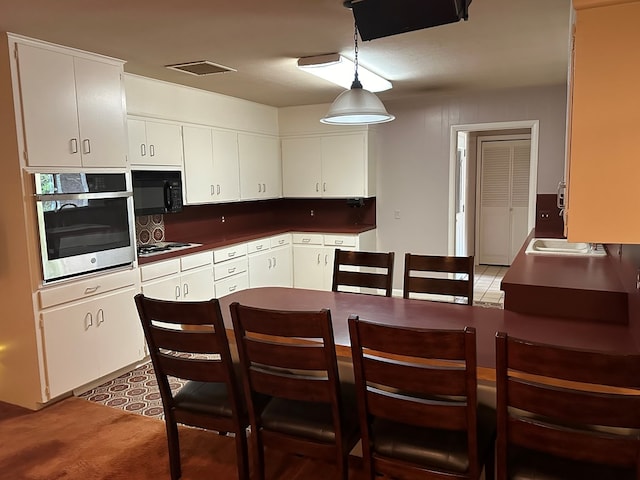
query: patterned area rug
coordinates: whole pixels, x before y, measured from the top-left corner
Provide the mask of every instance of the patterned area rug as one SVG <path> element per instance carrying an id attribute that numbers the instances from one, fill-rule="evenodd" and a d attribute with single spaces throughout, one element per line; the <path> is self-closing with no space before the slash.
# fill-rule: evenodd
<path id="1" fill-rule="evenodd" d="M 83 393 L 79 396 L 90 401 L 151 417 L 162 419 L 164 418 L 161 398 L 151 362 L 148 362 L 96 388 Z M 172 379 L 170 385 L 172 390 L 176 390 L 182 387 L 185 382 L 178 379 Z"/>

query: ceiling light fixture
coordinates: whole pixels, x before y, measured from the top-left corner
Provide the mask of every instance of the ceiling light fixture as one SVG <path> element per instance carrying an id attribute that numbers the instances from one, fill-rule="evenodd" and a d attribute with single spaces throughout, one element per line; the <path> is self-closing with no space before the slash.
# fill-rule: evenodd
<path id="1" fill-rule="evenodd" d="M 357 25 L 355 25 L 354 40 L 355 50 L 354 69 L 354 79 L 350 89 L 340 94 L 334 101 L 325 117 L 320 120 L 322 123 L 334 125 L 362 125 L 382 123 L 388 122 L 394 120 L 395 116 L 389 114 L 382 103 L 375 94 L 370 91 L 364 89 L 359 79 L 358 72 L 358 32 Z"/>
<path id="2" fill-rule="evenodd" d="M 304 57 L 298 60 L 298 68 L 319 77 L 338 85 L 346 89 L 350 88 L 353 80 L 353 74 L 355 67 L 354 62 L 347 58 L 337 53 L 316 56 Z M 392 88 L 391 82 L 384 78 L 360 66 L 359 69 L 359 78 L 367 87 L 372 92 L 378 92 L 387 90 Z"/>

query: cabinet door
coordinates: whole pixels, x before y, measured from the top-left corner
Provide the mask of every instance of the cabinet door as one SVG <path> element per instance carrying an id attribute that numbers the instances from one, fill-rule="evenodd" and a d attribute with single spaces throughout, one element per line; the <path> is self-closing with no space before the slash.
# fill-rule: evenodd
<path id="1" fill-rule="evenodd" d="M 252 288 L 271 286 L 271 281 L 273 265 L 274 264 L 272 251 L 268 250 L 263 252 L 253 254 L 248 257 L 249 267 L 249 286 Z"/>
<path id="2" fill-rule="evenodd" d="M 144 121 L 145 127 L 146 141 L 144 144 L 146 147 L 146 155 L 142 155 L 138 156 L 133 164 L 157 166 L 182 166 L 183 160 L 181 127 L 176 124 L 165 123 L 149 121 Z M 131 143 L 130 137 L 130 152 L 138 148 L 145 148 Z"/>
<path id="3" fill-rule="evenodd" d="M 322 278 L 322 289 L 328 291 L 332 290 L 333 278 L 333 272 L 335 253 L 335 248 L 331 247 L 326 247 L 323 249 L 322 256 L 323 269 Z"/>
<path id="4" fill-rule="evenodd" d="M 20 78 L 20 92 L 28 166 L 81 166 L 80 141 L 78 129 L 78 119 L 74 73 L 74 60 L 72 56 L 29 45 L 17 44 L 18 52 L 18 67 Z"/>
<path id="5" fill-rule="evenodd" d="M 631 2 L 622 4 L 577 10 L 576 18 L 570 150 L 568 185 L 567 233 L 569 242 L 640 244 L 640 223 L 631 219 L 628 208 L 637 205 L 638 178 L 640 178 L 640 144 L 636 139 L 640 97 L 637 92 L 640 81 L 640 65 L 637 61 L 637 47 L 640 42 L 640 30 L 636 22 L 640 15 L 640 2 Z"/>
<path id="6" fill-rule="evenodd" d="M 47 382 L 49 389 L 49 398 L 53 398 L 99 378 L 100 367 L 96 355 L 96 348 L 98 331 L 96 327 L 97 321 L 97 300 L 92 299 L 75 303 L 67 306 L 51 309 L 41 314 L 41 322 Z"/>
<path id="7" fill-rule="evenodd" d="M 129 162 L 134 165 L 139 164 L 146 164 L 148 155 L 146 140 L 146 128 L 145 121 L 128 118 L 127 121 L 128 143 L 128 148 Z"/>
<path id="8" fill-rule="evenodd" d="M 348 135 L 327 136 L 322 138 L 322 197 L 365 197 L 366 150 L 365 133 L 356 133 Z"/>
<path id="9" fill-rule="evenodd" d="M 101 298 L 96 305 L 97 310 L 95 314 L 96 318 L 95 325 L 98 332 L 95 356 L 99 354 L 100 376 L 106 375 L 141 360 L 145 356 L 144 347 L 144 336 L 134 300 L 137 289 L 131 288 Z"/>
<path id="10" fill-rule="evenodd" d="M 182 289 L 180 275 L 173 275 L 175 276 L 165 277 L 157 281 L 143 283 L 141 289 L 142 292 L 145 296 L 157 299 L 168 300 L 180 300 L 182 297 Z"/>
<path id="11" fill-rule="evenodd" d="M 270 286 L 285 287 L 291 287 L 293 284 L 292 259 L 292 250 L 291 246 L 286 246 L 273 249 L 270 252 L 273 263 L 271 274 Z"/>
<path id="12" fill-rule="evenodd" d="M 187 301 L 198 301 L 209 300 L 214 297 L 214 283 L 212 267 L 210 266 L 204 268 L 192 271 L 182 273 L 181 278 L 181 284 L 182 300 Z"/>
<path id="13" fill-rule="evenodd" d="M 308 138 L 287 138 L 282 140 L 282 162 L 283 196 L 290 198 L 321 197 L 322 175 L 321 138 L 317 137 Z"/>
<path id="14" fill-rule="evenodd" d="M 238 146 L 238 134 L 235 132 L 212 129 L 213 158 L 213 180 L 215 192 L 214 200 L 218 201 L 231 201 L 240 199 L 240 180 Z"/>
<path id="15" fill-rule="evenodd" d="M 213 201 L 215 194 L 213 153 L 212 144 L 212 129 L 197 127 L 183 126 L 183 142 L 184 158 L 185 180 L 185 188 L 186 204 L 208 203 Z"/>
<path id="16" fill-rule="evenodd" d="M 126 142 L 124 96 L 121 78 L 122 66 L 81 58 L 74 58 L 75 75 L 80 137 L 80 143 L 79 147 L 82 153 L 82 164 L 86 167 L 124 167 L 126 163 Z"/>
<path id="17" fill-rule="evenodd" d="M 301 288 L 321 290 L 326 290 L 326 283 L 324 271 L 325 267 L 325 247 L 316 247 L 293 245 L 293 286 L 296 288 Z"/>
<path id="18" fill-rule="evenodd" d="M 264 136 L 245 134 L 238 134 L 240 176 L 240 187 L 241 199 L 247 200 L 252 199 L 277 198 L 281 196 L 282 182 L 281 164 L 279 142 L 277 138 Z"/>

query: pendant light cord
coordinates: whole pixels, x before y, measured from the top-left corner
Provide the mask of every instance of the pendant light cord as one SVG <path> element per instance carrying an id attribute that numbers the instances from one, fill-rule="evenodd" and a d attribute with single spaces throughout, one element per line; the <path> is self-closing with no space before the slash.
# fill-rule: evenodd
<path id="1" fill-rule="evenodd" d="M 354 23 L 354 49 L 355 55 L 354 61 L 355 71 L 354 76 L 354 80 L 351 86 L 351 89 L 358 88 L 363 89 L 362 85 L 359 80 L 358 75 L 358 32 L 357 25 L 358 24 Z"/>

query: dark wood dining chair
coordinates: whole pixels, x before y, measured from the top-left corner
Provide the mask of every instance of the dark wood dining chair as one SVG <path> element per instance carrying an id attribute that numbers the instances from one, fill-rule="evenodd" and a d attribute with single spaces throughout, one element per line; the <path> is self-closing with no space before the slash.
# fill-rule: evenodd
<path id="1" fill-rule="evenodd" d="M 497 409 L 498 420 L 497 453 L 497 479 L 588 479 L 609 480 L 640 479 L 640 354 L 626 355 L 573 349 L 537 343 L 511 337 L 501 331 L 496 338 Z"/>
<path id="2" fill-rule="evenodd" d="M 352 314 L 348 320 L 362 440 L 363 460 L 367 478 L 372 480 L 378 475 L 406 480 L 415 479 L 479 479 L 484 465 L 487 480 L 494 477 L 493 465 L 495 430 L 495 410 L 477 402 L 476 355 L 476 330 L 468 327 L 463 330 L 432 330 L 392 326 L 365 321 Z"/>
<path id="3" fill-rule="evenodd" d="M 332 289 L 335 292 L 340 291 L 340 287 L 359 287 L 361 293 L 379 294 L 378 292 L 383 291 L 385 296 L 390 297 L 392 292 L 394 261 L 394 252 L 378 252 L 350 251 L 335 249 Z"/>
<path id="4" fill-rule="evenodd" d="M 451 256 L 417 255 L 406 252 L 405 256 L 403 298 L 412 298 L 411 293 L 438 295 L 435 301 L 447 301 L 444 296 L 454 296 L 453 303 L 459 303 L 458 299 L 464 298 L 465 305 L 472 305 L 473 301 L 474 266 L 474 256 Z"/>
<path id="5" fill-rule="evenodd" d="M 152 299 L 138 293 L 135 298 L 162 400 L 168 440 L 170 468 L 172 480 L 181 478 L 181 468 L 178 423 L 224 433 L 234 433 L 235 440 L 238 474 L 240 480 L 249 480 L 248 452 L 246 430 L 249 424 L 240 383 L 236 377 L 219 304 L 216 299 L 199 302 L 178 302 Z M 171 390 L 169 376 L 187 380 L 184 386 L 174 394 Z"/>
<path id="6" fill-rule="evenodd" d="M 348 455 L 359 439 L 354 385 L 340 384 L 330 312 L 326 310 L 311 312 L 265 310 L 242 305 L 234 301 L 230 306 L 235 335 L 241 363 L 252 433 L 251 437 L 256 455 L 256 473 L 260 479 L 264 479 L 264 447 L 271 448 L 327 461 L 337 465 L 337 478 L 344 480 L 348 479 Z"/>

